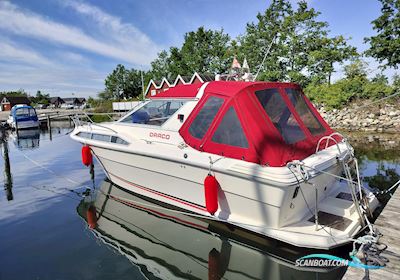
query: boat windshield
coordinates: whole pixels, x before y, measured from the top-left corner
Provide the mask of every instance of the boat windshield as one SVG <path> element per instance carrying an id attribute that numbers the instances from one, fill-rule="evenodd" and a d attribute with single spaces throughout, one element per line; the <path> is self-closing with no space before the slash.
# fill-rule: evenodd
<path id="1" fill-rule="evenodd" d="M 15 115 L 18 117 L 23 117 L 36 116 L 35 110 L 32 108 L 18 108 L 20 109 L 16 109 Z"/>
<path id="2" fill-rule="evenodd" d="M 121 122 L 128 123 L 135 123 L 151 125 L 160 126 L 164 123 L 179 109 L 184 105 L 185 101 L 173 100 L 151 100 L 143 106 L 129 115 L 122 119 Z"/>

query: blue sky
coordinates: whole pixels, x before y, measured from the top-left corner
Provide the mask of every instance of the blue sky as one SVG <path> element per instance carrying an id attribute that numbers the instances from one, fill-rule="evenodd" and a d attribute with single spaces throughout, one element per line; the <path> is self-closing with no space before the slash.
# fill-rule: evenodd
<path id="1" fill-rule="evenodd" d="M 149 69 L 149 64 L 156 56 L 158 52 L 171 46 L 178 46 L 182 43 L 184 33 L 196 29 L 200 26 L 215 29 L 222 28 L 233 37 L 243 34 L 247 22 L 255 21 L 257 12 L 263 12 L 271 1 L 251 0 L 115 0 L 20 0 L 10 1 L 0 0 L 0 90 L 24 89 L 33 95 L 38 89 L 49 93 L 53 96 L 70 96 L 73 92 L 77 96 L 94 96 L 104 88 L 104 79 L 118 63 L 140 69 Z M 380 15 L 380 2 L 376 0 L 309 0 L 310 5 L 321 12 L 319 19 L 329 22 L 331 35 L 344 35 L 352 38 L 350 42 L 361 51 L 369 47 L 363 43 L 363 38 L 374 34 L 370 22 Z M 379 72 L 375 61 L 368 59 L 372 74 Z M 337 67 L 336 79 L 341 76 L 341 68 Z M 388 75 L 393 75 L 394 70 L 387 70 Z"/>

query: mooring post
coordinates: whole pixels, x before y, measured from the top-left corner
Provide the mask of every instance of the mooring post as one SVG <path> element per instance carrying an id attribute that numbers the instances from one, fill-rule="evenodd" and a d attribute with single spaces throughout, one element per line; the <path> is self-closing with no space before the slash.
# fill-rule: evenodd
<path id="1" fill-rule="evenodd" d="M 318 223 L 319 225 L 318 216 L 318 190 L 319 189 L 315 188 L 315 193 L 316 197 L 315 206 L 315 230 L 318 231 Z"/>
<path id="2" fill-rule="evenodd" d="M 51 120 L 49 115 L 47 115 L 47 127 L 49 132 L 49 136 L 50 140 L 52 140 L 52 136 L 51 125 Z"/>

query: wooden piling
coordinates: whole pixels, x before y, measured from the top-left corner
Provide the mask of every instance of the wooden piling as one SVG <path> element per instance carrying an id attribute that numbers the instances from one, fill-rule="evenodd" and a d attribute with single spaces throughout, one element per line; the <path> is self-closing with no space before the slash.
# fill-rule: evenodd
<path id="1" fill-rule="evenodd" d="M 47 115 L 47 126 L 49 134 L 50 141 L 51 139 L 52 141 L 52 137 L 51 124 L 51 119 L 49 115 Z"/>

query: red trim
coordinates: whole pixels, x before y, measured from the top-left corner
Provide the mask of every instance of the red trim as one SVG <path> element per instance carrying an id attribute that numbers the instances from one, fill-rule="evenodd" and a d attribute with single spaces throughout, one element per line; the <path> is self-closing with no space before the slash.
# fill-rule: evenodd
<path id="1" fill-rule="evenodd" d="M 206 208 L 188 202 L 171 196 L 165 194 L 139 185 L 135 184 L 120 177 L 116 175 L 109 172 L 107 172 L 111 175 L 128 184 L 145 191 L 155 194 L 160 196 L 174 201 L 185 205 L 202 211 L 207 212 Z"/>
<path id="2" fill-rule="evenodd" d="M 178 221 L 181 223 L 193 226 L 201 229 L 208 230 L 208 228 L 204 226 L 199 225 L 195 223 L 183 220 L 174 216 L 168 215 L 152 209 L 135 204 L 131 202 L 126 201 L 113 196 L 114 195 L 109 195 L 111 198 L 121 203 L 131 207 L 139 208 L 146 211 L 151 212 L 159 216 Z"/>

